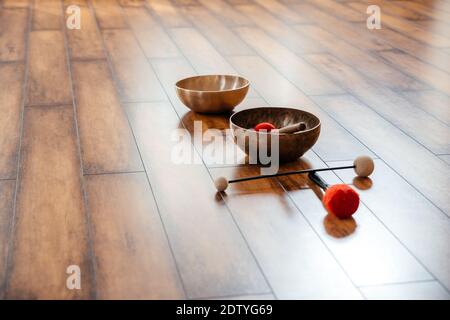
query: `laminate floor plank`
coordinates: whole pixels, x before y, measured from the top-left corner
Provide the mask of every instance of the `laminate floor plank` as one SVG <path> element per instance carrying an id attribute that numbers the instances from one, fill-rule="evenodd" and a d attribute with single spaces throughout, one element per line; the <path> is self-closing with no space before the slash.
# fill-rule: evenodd
<path id="1" fill-rule="evenodd" d="M 439 8 L 434 9 L 420 3 L 408 1 L 394 1 L 395 4 L 405 9 L 427 17 L 436 20 L 441 21 L 447 24 L 450 24 L 450 13 L 443 10 L 439 10 Z"/>
<path id="2" fill-rule="evenodd" d="M 440 158 L 445 162 L 450 165 L 450 155 L 442 155 L 438 157 Z"/>
<path id="3" fill-rule="evenodd" d="M 10 242 L 10 235 L 11 225 L 13 218 L 13 208 L 15 188 L 15 181 L 11 180 L 4 180 L 0 182 L 0 283 L 4 283 L 5 279 L 6 269 L 6 265 L 8 253 L 8 246 Z M 0 290 L 0 298 L 4 299 L 3 298 L 4 293 L 3 290 Z"/>
<path id="4" fill-rule="evenodd" d="M 213 181 L 197 154 L 189 152 L 192 147 L 190 140 L 173 141 L 174 130 L 180 128 L 182 124 L 169 103 L 148 103 L 144 104 L 129 104 L 127 109 L 153 191 L 168 234 L 187 294 L 188 298 L 216 297 L 214 296 L 266 293 L 270 290 L 253 257 L 226 207 L 217 199 Z M 186 149 L 182 156 L 188 163 L 179 163 L 177 157 L 171 156 L 174 145 Z M 196 197 L 185 190 L 195 190 Z"/>
<path id="5" fill-rule="evenodd" d="M 10 9 L 4 8 L 0 10 L 0 62 L 11 61 L 17 61 L 24 60 L 25 56 L 25 44 L 27 25 L 28 17 L 28 13 L 26 9 Z M 4 31 L 8 29 L 8 32 Z"/>
<path id="6" fill-rule="evenodd" d="M 77 61 L 72 63 L 72 72 L 81 147 L 84 172 L 86 174 L 138 171 L 143 169 L 135 142 L 124 111 L 118 98 L 111 78 L 111 74 L 105 61 Z"/>
<path id="7" fill-rule="evenodd" d="M 259 55 L 267 60 L 289 80 L 307 95 L 317 95 L 336 94 L 345 92 L 339 86 L 324 75 L 312 65 L 283 46 L 279 44 L 261 31 L 255 28 L 245 27 L 241 27 L 237 29 L 240 36 L 251 46 L 257 51 Z M 302 70 L 301 74 L 298 70 Z"/>
<path id="8" fill-rule="evenodd" d="M 399 5 L 399 2 L 392 1 L 388 2 L 381 0 L 361 0 L 367 7 L 370 5 L 376 5 L 380 7 L 380 11 L 403 19 L 415 21 L 420 20 L 429 19 L 423 12 L 417 12 L 403 6 Z M 359 11 L 354 10 L 355 14 L 357 12 L 359 15 L 367 17 L 366 11 L 357 10 Z M 348 4 L 357 1 L 346 1 L 345 5 Z"/>
<path id="9" fill-rule="evenodd" d="M 305 23 L 311 23 L 312 21 L 306 17 L 304 17 L 299 15 L 281 2 L 277 0 L 256 0 L 255 2 L 264 8 L 279 19 L 290 24 Z M 248 1 L 247 3 L 243 2 L 239 4 L 247 4 L 252 2 Z"/>
<path id="10" fill-rule="evenodd" d="M 444 37 L 434 33 L 428 31 L 421 28 L 412 21 L 408 21 L 404 19 L 399 18 L 396 16 L 383 13 L 382 23 L 395 30 L 399 32 L 407 35 L 412 38 L 422 42 L 433 47 L 450 47 L 450 39 Z M 363 12 L 365 11 L 367 7 L 365 4 L 357 2 L 353 2 L 348 4 L 350 7 Z"/>
<path id="11" fill-rule="evenodd" d="M 64 43 L 64 37 L 62 31 L 44 30 L 39 31 L 34 31 L 30 32 L 29 45 L 28 89 L 26 105 L 65 104 L 72 104 L 72 96 L 70 88 L 70 80 L 66 58 Z"/>
<path id="12" fill-rule="evenodd" d="M 331 33 L 320 27 L 313 25 L 299 25 L 294 28 L 300 35 L 309 35 L 321 43 L 326 47 L 329 53 L 344 62 L 351 65 L 353 69 L 363 71 L 361 74 L 365 77 L 376 81 L 379 85 L 388 87 L 395 90 L 419 90 L 427 88 L 425 84 L 419 80 L 403 73 L 382 60 L 382 59 L 360 49 L 354 46 L 349 42 L 339 39 Z"/>
<path id="13" fill-rule="evenodd" d="M 145 173 L 131 173 L 127 174 L 91 175 L 86 177 L 86 191 L 88 199 L 88 207 L 93 227 L 93 245 L 97 263 L 96 274 L 97 298 L 102 299 L 178 299 L 183 298 L 183 292 L 176 268 L 152 194 Z"/>
<path id="14" fill-rule="evenodd" d="M 238 11 L 235 7 L 228 4 L 226 1 L 222 1 L 198 0 L 201 4 L 224 21 L 228 26 L 237 26 L 250 25 L 252 24 L 247 17 Z"/>
<path id="15" fill-rule="evenodd" d="M 153 12 L 158 16 L 162 24 L 167 27 L 190 27 L 191 25 L 189 21 L 182 15 L 177 7 L 172 4 L 170 0 L 147 0 L 147 5 L 151 10 Z"/>
<path id="16" fill-rule="evenodd" d="M 402 93 L 405 98 L 412 103 L 416 105 L 446 124 L 450 126 L 450 98 L 449 96 L 434 90 L 428 91 L 406 91 Z"/>
<path id="17" fill-rule="evenodd" d="M 316 24 L 334 34 L 338 37 L 344 37 L 350 40 L 354 46 L 368 50 L 385 50 L 392 49 L 392 46 L 383 41 L 379 40 L 375 33 L 364 34 L 366 35 L 361 37 L 361 31 L 353 27 L 352 23 L 344 21 L 322 11 L 308 3 L 303 3 L 299 4 L 293 4 L 291 8 L 301 15 L 307 16 L 311 19 L 313 19 Z"/>
<path id="18" fill-rule="evenodd" d="M 111 59 L 113 70 L 118 81 L 118 85 L 120 89 L 122 100 L 127 102 L 138 101 L 159 101 L 166 100 L 166 97 L 155 74 L 131 31 L 127 30 L 104 30 L 102 34 L 104 39 L 106 48 Z"/>
<path id="19" fill-rule="evenodd" d="M 375 160 L 375 172 L 369 179 L 356 179 L 351 171 L 336 171 L 337 175 L 346 183 L 351 183 L 359 187 L 358 191 L 363 202 L 396 236 L 423 264 L 448 289 L 450 285 L 450 277 L 448 273 L 450 262 L 447 258 L 450 250 L 447 244 L 450 233 L 450 224 L 448 218 L 444 215 L 406 181 L 381 160 Z M 330 166 L 348 165 L 348 162 L 329 162 Z M 390 214 L 395 211 L 395 215 Z"/>
<path id="20" fill-rule="evenodd" d="M 119 29 L 128 27 L 122 13 L 121 9 L 117 0 L 92 0 L 92 5 L 95 10 L 95 13 L 98 24 L 101 29 Z"/>
<path id="21" fill-rule="evenodd" d="M 320 299 L 357 299 L 361 296 L 356 289 L 302 215 L 291 201 L 286 197 L 285 192 L 275 179 L 244 182 L 230 185 L 224 196 L 224 200 L 229 207 L 266 275 L 278 299 L 300 299 L 305 297 Z M 213 177 L 225 176 L 230 179 L 261 174 L 257 166 L 247 167 L 211 169 Z M 306 201 L 315 201 L 317 197 L 313 196 Z"/>
<path id="22" fill-rule="evenodd" d="M 33 9 L 32 26 L 32 30 L 61 30 L 63 21 L 62 16 L 62 8 L 61 1 L 49 0 L 34 0 Z"/>
<path id="23" fill-rule="evenodd" d="M 387 122 L 377 114 L 350 96 L 319 97 L 313 99 L 325 108 L 329 114 L 343 125 L 362 142 L 368 147 L 433 203 L 446 214 L 450 216 L 450 206 L 447 187 L 450 182 L 450 168 L 442 161 L 393 125 Z"/>
<path id="24" fill-rule="evenodd" d="M 323 192 L 308 179 L 307 175 L 295 175 L 278 178 L 289 196 L 294 202 L 329 249 L 356 286 L 361 286 L 412 281 L 433 280 L 432 276 L 385 227 L 362 202 L 356 213 L 348 220 L 340 220 L 326 211 L 321 200 Z M 310 168 L 322 168 L 327 166 L 315 155 L 309 152 L 302 160 L 284 165 L 282 171 L 293 170 L 300 170 Z M 328 173 L 318 173 L 325 181 L 331 185 L 342 183 L 337 176 L 330 172 Z M 348 170 L 350 175 L 354 174 L 353 170 Z"/>
<path id="25" fill-rule="evenodd" d="M 3 5 L 3 8 L 28 8 L 30 5 L 30 0 L 2 0 L 0 3 L 1 4 Z"/>
<path id="26" fill-rule="evenodd" d="M 71 59 L 100 59 L 105 58 L 101 39 L 96 26 L 95 18 L 91 10 L 83 0 L 78 5 L 80 12 L 80 29 L 73 29 L 65 28 L 67 36 L 68 48 Z M 73 0 L 65 3 L 65 9 L 72 5 Z"/>
<path id="27" fill-rule="evenodd" d="M 162 27 L 159 24 L 154 17 L 153 17 L 147 12 L 141 8 L 134 8 L 124 8 L 124 10 L 127 20 L 142 48 L 147 58 L 168 58 L 181 56 L 178 49 Z"/>
<path id="28" fill-rule="evenodd" d="M 183 11 L 185 14 L 197 28 L 197 29 L 201 31 L 221 54 L 228 55 L 241 55 L 252 54 L 255 52 L 244 42 L 229 28 L 222 23 L 219 19 L 215 17 L 204 8 L 196 6 L 191 6 L 189 7 L 185 7 Z"/>
<path id="29" fill-rule="evenodd" d="M 16 208 L 13 249 L 9 266 L 6 297 L 10 299 L 83 299 L 92 298 L 93 275 L 88 247 L 88 234 L 81 182 L 80 162 L 77 145 L 76 132 L 72 106 L 57 106 L 55 107 L 38 107 L 25 109 L 23 138 L 21 152 L 21 159 Z M 66 271 L 70 265 L 79 266 L 81 273 L 81 289 L 70 289 L 66 287 L 66 281 L 69 276 Z"/>
<path id="30" fill-rule="evenodd" d="M 24 79 L 24 67 L 23 63 L 9 63 L 7 64 L 0 64 L 0 81 L 2 84 L 0 87 L 0 147 L 0 179 L 12 179 L 16 178 L 17 172 L 17 158 L 19 150 L 19 141 L 21 122 L 22 100 L 22 86 Z"/>
<path id="31" fill-rule="evenodd" d="M 346 21 L 355 22 L 365 22 L 367 18 L 366 10 L 359 12 L 351 8 L 344 3 L 340 3 L 336 1 L 332 0 L 309 0 L 307 1 L 320 9 L 320 10 L 333 15 L 337 17 Z"/>
<path id="32" fill-rule="evenodd" d="M 256 5 L 241 5 L 235 7 L 243 14 L 260 29 L 268 34 L 275 40 L 291 50 L 294 53 L 302 53 L 323 52 L 324 48 L 321 44 L 308 37 L 299 37 L 297 33 L 289 26 L 285 24 L 282 20 L 276 18 L 271 14 L 262 8 Z M 237 33 L 240 33 L 238 29 Z"/>
<path id="33" fill-rule="evenodd" d="M 450 96 L 450 74 L 440 70 L 421 61 L 405 53 L 396 51 L 379 51 L 378 54 L 393 65 L 398 68 L 400 68 L 412 76 L 425 82 L 434 88 Z"/>
<path id="34" fill-rule="evenodd" d="M 328 55 L 319 54 L 317 55 L 309 55 L 306 59 L 313 64 L 320 66 L 321 70 L 337 81 L 341 79 L 341 84 L 352 94 L 380 115 L 385 119 L 393 124 L 434 153 L 446 153 L 450 152 L 450 143 L 448 139 L 450 135 L 450 128 L 443 123 L 408 101 L 402 95 L 398 94 L 392 90 L 376 85 L 364 80 L 363 76 L 359 74 L 351 67 L 340 62 L 332 56 Z"/>
<path id="35" fill-rule="evenodd" d="M 412 56 L 443 71 L 450 72 L 450 57 L 448 53 L 444 52 L 442 48 L 433 48 L 414 39 L 409 38 L 403 34 L 387 28 L 383 28 L 376 31 L 377 39 L 407 53 Z M 363 25 L 353 24 L 353 27 L 361 32 L 361 36 L 367 37 L 372 32 Z M 407 73 L 403 69 L 400 71 Z"/>

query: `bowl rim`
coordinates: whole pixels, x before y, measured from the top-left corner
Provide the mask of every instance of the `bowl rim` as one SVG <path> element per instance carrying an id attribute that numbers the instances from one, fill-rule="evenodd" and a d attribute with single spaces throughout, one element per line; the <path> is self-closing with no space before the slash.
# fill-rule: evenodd
<path id="1" fill-rule="evenodd" d="M 197 75 L 188 77 L 178 80 L 175 84 L 176 89 L 192 92 L 205 92 L 212 93 L 227 92 L 236 91 L 250 86 L 250 81 L 242 76 L 230 74 L 203 74 L 201 75 Z M 210 77 L 212 76 L 221 76 L 237 78 L 243 79 L 246 83 L 244 85 L 236 88 L 231 89 L 217 90 L 201 90 L 189 89 L 179 86 L 179 83 L 186 80 L 195 78 Z"/>
<path id="2" fill-rule="evenodd" d="M 304 112 L 312 116 L 318 120 L 318 124 L 315 126 L 307 130 L 300 131 L 292 133 L 284 133 L 274 132 L 254 131 L 260 134 L 267 134 L 288 135 L 297 135 L 302 134 L 315 130 L 322 125 L 321 124 L 320 118 L 310 112 L 304 110 L 291 107 L 287 106 L 261 106 L 259 107 L 254 107 L 241 110 L 234 113 L 230 116 L 229 123 L 241 129 L 248 131 L 253 130 L 254 132 L 253 128 L 244 128 L 238 125 L 233 122 L 233 117 L 238 114 L 242 112 L 254 109 L 261 109 L 266 108 L 266 109 L 270 108 L 275 109 L 291 109 Z"/>

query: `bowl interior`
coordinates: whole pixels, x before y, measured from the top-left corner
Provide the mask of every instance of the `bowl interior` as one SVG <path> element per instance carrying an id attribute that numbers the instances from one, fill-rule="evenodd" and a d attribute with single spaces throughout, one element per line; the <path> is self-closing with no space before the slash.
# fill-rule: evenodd
<path id="1" fill-rule="evenodd" d="M 246 79 L 238 76 L 228 75 L 206 75 L 202 76 L 197 76 L 184 79 L 177 82 L 176 85 L 177 87 L 185 90 L 198 91 L 222 91 L 233 90 L 241 88 L 246 86 L 250 83 Z"/>
<path id="2" fill-rule="evenodd" d="M 300 122 L 305 122 L 307 131 L 316 127 L 320 124 L 320 120 L 317 117 L 310 113 L 302 110 L 292 108 L 278 107 L 262 107 L 260 108 L 255 108 L 243 110 L 233 114 L 230 120 L 233 124 L 245 129 L 253 129 L 258 123 L 265 122 L 270 122 L 277 128 L 281 128 L 285 126 Z"/>

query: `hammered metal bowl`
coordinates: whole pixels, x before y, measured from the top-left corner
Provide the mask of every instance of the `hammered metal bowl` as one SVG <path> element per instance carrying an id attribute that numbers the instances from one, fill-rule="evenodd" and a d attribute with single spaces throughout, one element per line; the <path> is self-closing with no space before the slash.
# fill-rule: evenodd
<path id="1" fill-rule="evenodd" d="M 203 75 L 186 78 L 179 81 L 175 85 L 177 94 L 180 100 L 190 109 L 196 112 L 203 113 L 222 113 L 231 112 L 245 97 L 249 89 L 249 81 L 242 77 L 231 75 Z"/>
<path id="2" fill-rule="evenodd" d="M 318 117 L 308 112 L 299 109 L 286 107 L 258 107 L 256 108 L 247 109 L 234 113 L 230 118 L 230 127 L 233 133 L 234 139 L 238 146 L 242 150 L 249 156 L 252 150 L 252 154 L 259 154 L 258 148 L 260 140 L 263 134 L 267 142 L 267 148 L 272 155 L 271 144 L 272 135 L 278 135 L 279 141 L 279 162 L 288 162 L 293 161 L 299 158 L 315 144 L 320 134 L 321 123 Z M 253 129 L 257 124 L 263 122 L 270 122 L 277 128 L 281 128 L 288 125 L 300 122 L 306 123 L 306 130 L 294 133 L 287 134 L 283 133 L 258 132 Z M 258 143 L 253 145 L 248 142 L 252 139 L 257 139 Z"/>

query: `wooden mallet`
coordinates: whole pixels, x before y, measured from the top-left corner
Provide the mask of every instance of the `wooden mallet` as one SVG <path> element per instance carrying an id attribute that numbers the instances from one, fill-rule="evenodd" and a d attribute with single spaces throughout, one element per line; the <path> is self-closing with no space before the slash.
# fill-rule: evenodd
<path id="1" fill-rule="evenodd" d="M 354 169 L 355 173 L 360 177 L 367 177 L 371 175 L 374 170 L 374 163 L 371 157 L 365 156 L 358 156 L 354 161 L 353 165 L 327 168 L 311 169 L 300 170 L 296 171 L 292 171 L 268 175 L 264 175 L 242 178 L 232 180 L 228 180 L 224 177 L 219 177 L 214 181 L 217 191 L 221 192 L 226 190 L 230 183 L 234 183 L 253 180 L 275 177 L 306 173 L 315 172 L 335 170 L 350 169 Z"/>

